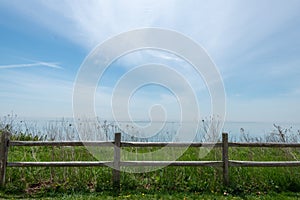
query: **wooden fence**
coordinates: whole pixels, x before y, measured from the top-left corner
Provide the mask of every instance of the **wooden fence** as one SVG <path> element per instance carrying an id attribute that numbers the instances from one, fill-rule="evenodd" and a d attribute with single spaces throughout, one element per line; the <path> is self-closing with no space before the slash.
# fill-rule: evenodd
<path id="1" fill-rule="evenodd" d="M 228 142 L 228 133 L 222 133 L 222 142 L 214 143 L 177 143 L 155 142 L 150 142 L 146 143 L 142 142 L 122 142 L 120 133 L 115 133 L 115 140 L 111 142 L 101 142 L 97 141 L 91 142 L 85 142 L 65 141 L 61 142 L 53 141 L 9 141 L 9 132 L 3 132 L 1 136 L 0 157 L 0 183 L 3 188 L 5 185 L 5 181 L 6 167 L 97 167 L 112 166 L 112 178 L 114 187 L 119 188 L 120 186 L 120 168 L 123 166 L 167 166 L 165 165 L 174 166 L 190 166 L 199 167 L 203 166 L 216 167 L 222 167 L 223 171 L 223 182 L 225 186 L 229 186 L 229 167 L 289 167 L 300 166 L 300 161 L 267 161 L 269 162 L 261 161 L 247 161 L 229 160 L 228 151 L 228 147 L 261 147 L 282 148 L 289 147 L 300 148 L 300 143 L 246 143 Z M 7 162 L 9 150 L 11 146 L 89 146 L 114 147 L 114 161 L 84 161 L 52 162 Z M 188 147 L 186 146 L 195 147 L 209 147 L 222 148 L 222 160 L 218 161 L 121 161 L 120 148 L 125 147 Z"/>

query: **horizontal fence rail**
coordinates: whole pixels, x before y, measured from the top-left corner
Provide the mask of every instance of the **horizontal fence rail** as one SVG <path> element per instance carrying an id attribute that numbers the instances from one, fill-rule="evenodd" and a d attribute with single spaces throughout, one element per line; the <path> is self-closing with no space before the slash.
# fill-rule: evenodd
<path id="1" fill-rule="evenodd" d="M 114 141 L 107 142 L 99 141 L 84 141 L 86 142 L 78 141 L 60 141 L 62 142 L 54 141 L 10 141 L 8 146 L 94 146 L 101 147 L 99 146 L 106 147 L 114 147 Z M 184 143 L 168 142 L 170 143 L 164 142 L 146 142 L 148 143 L 142 142 L 122 142 L 120 147 L 174 147 L 221 147 L 223 143 Z"/>
<path id="2" fill-rule="evenodd" d="M 114 145 L 114 141 L 107 142 L 99 141 L 88 141 L 84 142 L 80 141 L 59 141 L 61 142 L 55 141 L 9 141 L 9 146 L 92 146 L 113 147 Z M 222 147 L 222 143 L 221 142 L 215 143 L 189 143 L 167 142 L 146 142 L 148 143 L 142 142 L 122 142 L 120 147 L 167 147 L 165 146 L 172 147 Z M 228 142 L 228 147 L 255 147 L 278 148 L 284 148 L 288 147 L 295 148 L 299 148 L 300 144 L 298 143 L 254 143 L 232 142 Z"/>
<path id="3" fill-rule="evenodd" d="M 114 147 L 114 141 L 109 142 L 95 141 L 79 142 L 81 141 L 64 141 L 60 142 L 54 141 L 10 141 L 8 146 L 58 146 L 56 147 L 63 146 L 91 146 Z M 142 142 L 122 142 L 120 147 L 167 147 L 165 146 L 172 147 L 222 147 L 222 143 L 221 142 L 215 143 L 184 143 L 176 142 L 146 142 L 148 143 Z M 260 147 L 275 148 L 296 147 L 300 147 L 300 143 L 279 143 L 275 142 L 261 143 L 255 143 L 233 142 L 228 142 L 228 147 Z"/>
<path id="4" fill-rule="evenodd" d="M 85 167 L 108 166 L 112 165 L 113 162 L 109 161 L 103 161 L 99 162 L 95 161 L 75 161 L 65 162 L 59 161 L 61 162 L 8 162 L 7 165 L 9 167 Z"/>
<path id="5" fill-rule="evenodd" d="M 230 161 L 229 164 L 229 166 L 236 167 L 295 167 L 300 166 L 300 161 L 275 161 L 277 162 L 271 161 L 267 161 L 269 162 L 263 161 Z"/>
<path id="6" fill-rule="evenodd" d="M 300 167 L 300 161 L 246 161 L 230 160 L 229 158 L 228 151 L 229 147 L 244 147 L 289 148 L 300 148 L 300 143 L 254 143 L 232 142 L 228 142 L 228 133 L 222 133 L 222 142 L 214 143 L 186 143 L 164 142 L 122 142 L 120 133 L 115 133 L 115 140 L 110 142 L 96 141 L 88 141 L 84 142 L 80 141 L 64 141 L 60 142 L 56 141 L 10 141 L 9 138 L 10 132 L 3 132 L 1 136 L 0 157 L 0 183 L 3 188 L 5 185 L 5 179 L 6 167 L 113 167 L 112 173 L 113 172 L 112 178 L 114 186 L 119 190 L 120 184 L 120 167 L 133 167 L 156 166 L 174 166 L 181 167 L 179 166 L 210 167 L 222 167 L 223 171 L 223 182 L 225 186 L 229 185 L 229 167 Z M 7 162 L 9 147 L 13 147 L 16 146 L 46 146 L 50 147 L 75 146 L 86 146 L 109 147 L 114 147 L 114 157 L 113 161 L 69 161 L 37 162 Z M 218 161 L 121 161 L 120 148 L 123 147 L 183 147 L 222 148 L 222 160 Z"/>
<path id="7" fill-rule="evenodd" d="M 60 141 L 62 142 L 54 141 L 10 141 L 9 144 L 9 146 L 54 146 L 58 147 L 65 146 L 96 146 L 109 147 L 113 147 L 115 143 L 111 142 L 92 141 L 90 141 L 85 142 L 79 141 Z"/>
<path id="8" fill-rule="evenodd" d="M 217 167 L 222 166 L 223 161 L 124 161 L 120 163 L 123 166 L 133 166 L 131 167 L 138 166 L 177 166 L 202 166 Z"/>
<path id="9" fill-rule="evenodd" d="M 272 142 L 268 143 L 240 143 L 234 142 L 230 142 L 228 143 L 229 147 L 258 147 L 275 148 L 285 148 L 289 147 L 294 148 L 298 148 L 300 147 L 300 143 L 276 143 Z"/>

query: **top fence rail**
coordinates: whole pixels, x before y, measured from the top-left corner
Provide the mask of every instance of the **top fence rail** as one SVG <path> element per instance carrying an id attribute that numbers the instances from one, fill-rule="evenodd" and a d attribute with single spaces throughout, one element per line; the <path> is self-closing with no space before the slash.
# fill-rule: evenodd
<path id="1" fill-rule="evenodd" d="M 91 146 L 114 147 L 114 141 L 105 141 L 107 142 L 99 141 L 84 141 L 86 142 L 80 141 L 9 141 L 9 146 Z M 222 142 L 214 143 L 195 143 L 161 142 L 121 142 L 121 147 L 189 147 L 222 147 Z M 269 143 L 256 143 L 232 142 L 228 142 L 228 147 L 257 147 L 280 148 L 288 148 L 286 147 L 296 148 L 300 147 L 300 143 L 273 143 L 275 142 Z"/>

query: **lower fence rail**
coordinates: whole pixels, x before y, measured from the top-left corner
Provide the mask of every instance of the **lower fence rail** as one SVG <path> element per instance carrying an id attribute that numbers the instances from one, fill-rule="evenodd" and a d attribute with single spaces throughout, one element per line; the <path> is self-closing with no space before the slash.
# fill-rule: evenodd
<path id="1" fill-rule="evenodd" d="M 271 161 L 267 162 L 263 161 L 242 161 L 230 160 L 229 162 L 229 166 L 232 167 L 296 167 L 300 166 L 300 161 L 275 161 L 277 162 Z"/>

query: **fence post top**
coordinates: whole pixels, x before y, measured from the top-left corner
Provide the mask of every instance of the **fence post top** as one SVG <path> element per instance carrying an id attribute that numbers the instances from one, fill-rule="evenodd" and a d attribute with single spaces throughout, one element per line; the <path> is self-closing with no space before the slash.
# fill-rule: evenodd
<path id="1" fill-rule="evenodd" d="M 224 132 L 222 132 L 222 136 L 228 136 L 228 133 Z"/>
<path id="2" fill-rule="evenodd" d="M 11 135 L 11 133 L 9 131 L 5 130 L 0 130 L 1 135 L 5 135 L 7 137 Z"/>

